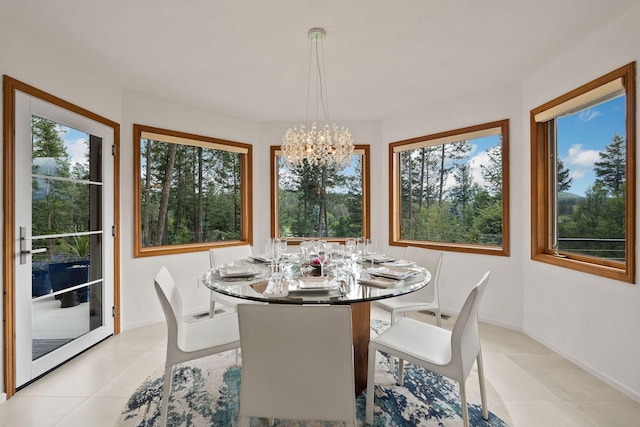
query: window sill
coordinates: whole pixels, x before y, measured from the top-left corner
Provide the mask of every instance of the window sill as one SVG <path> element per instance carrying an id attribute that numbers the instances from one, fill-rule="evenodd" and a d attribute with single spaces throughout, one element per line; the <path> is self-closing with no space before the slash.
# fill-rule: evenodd
<path id="1" fill-rule="evenodd" d="M 578 271 L 628 283 L 635 284 L 635 276 L 632 271 L 627 265 L 627 268 L 619 268 L 601 265 L 571 258 L 543 253 L 533 254 L 531 258 L 532 260 L 542 262 L 553 265 Z"/>

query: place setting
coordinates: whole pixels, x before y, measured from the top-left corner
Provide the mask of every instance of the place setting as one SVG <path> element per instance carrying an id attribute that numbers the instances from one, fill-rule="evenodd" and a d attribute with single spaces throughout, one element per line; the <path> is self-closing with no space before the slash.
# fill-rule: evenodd
<path id="1" fill-rule="evenodd" d="M 228 266 L 221 266 L 211 270 L 205 274 L 210 276 L 210 278 L 219 282 L 228 283 L 248 282 L 267 277 L 269 273 L 268 269 L 253 265 L 230 265 Z"/>
<path id="2" fill-rule="evenodd" d="M 419 279 L 420 271 L 415 269 L 391 266 L 368 267 L 362 271 L 358 280 L 359 284 L 383 288 L 392 288 L 398 286 L 402 286 L 411 281 L 411 279 Z"/>

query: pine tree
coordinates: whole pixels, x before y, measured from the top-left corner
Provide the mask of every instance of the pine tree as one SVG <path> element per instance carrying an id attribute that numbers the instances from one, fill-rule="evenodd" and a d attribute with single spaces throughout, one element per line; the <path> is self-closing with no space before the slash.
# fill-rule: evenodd
<path id="1" fill-rule="evenodd" d="M 557 164 L 557 170 L 556 174 L 557 178 L 557 192 L 565 192 L 569 190 L 571 186 L 573 180 L 570 176 L 570 172 L 568 168 L 566 168 L 562 160 L 558 159 Z"/>
<path id="2" fill-rule="evenodd" d="M 611 143 L 605 147 L 605 151 L 598 154 L 601 160 L 594 163 L 594 171 L 596 175 L 595 182 L 601 184 L 612 194 L 618 194 L 623 187 L 626 177 L 626 147 L 624 138 L 616 133 L 613 137 Z"/>

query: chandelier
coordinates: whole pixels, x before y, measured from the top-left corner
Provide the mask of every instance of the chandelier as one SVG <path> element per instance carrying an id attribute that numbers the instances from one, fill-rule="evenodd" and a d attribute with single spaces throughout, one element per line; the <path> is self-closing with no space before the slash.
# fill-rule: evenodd
<path id="1" fill-rule="evenodd" d="M 304 124 L 296 125 L 288 129 L 284 137 L 281 149 L 284 161 L 287 166 L 333 166 L 339 169 L 344 169 L 351 163 L 354 150 L 353 140 L 350 132 L 347 128 L 333 124 L 329 124 L 326 85 L 323 75 L 324 67 L 324 58 L 320 51 L 326 32 L 321 28 L 313 28 L 308 31 L 308 36 L 311 42 L 311 52 L 307 93 L 306 119 Z M 312 72 L 314 76 L 316 96 L 316 119 L 310 126 L 308 123 L 311 98 L 311 92 Z M 323 122 L 319 123 L 320 109 L 322 113 Z"/>

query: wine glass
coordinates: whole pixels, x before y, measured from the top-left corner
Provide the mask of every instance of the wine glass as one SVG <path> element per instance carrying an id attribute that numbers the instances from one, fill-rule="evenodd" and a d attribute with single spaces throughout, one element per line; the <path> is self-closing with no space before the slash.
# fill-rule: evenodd
<path id="1" fill-rule="evenodd" d="M 366 241 L 364 238 L 359 238 L 356 243 L 356 247 L 358 258 L 361 261 L 365 261 L 366 259 L 367 250 Z"/>
<path id="2" fill-rule="evenodd" d="M 378 239 L 370 239 L 367 247 L 368 247 L 368 251 L 371 257 L 371 268 L 372 266 L 373 268 L 376 257 L 379 253 L 379 248 Z"/>
<path id="3" fill-rule="evenodd" d="M 309 262 L 310 256 L 311 256 L 312 246 L 313 246 L 311 241 L 305 240 L 300 243 L 300 248 L 302 256 L 302 262 L 304 263 Z"/>
<path id="4" fill-rule="evenodd" d="M 352 238 L 348 238 L 345 242 L 345 248 L 348 254 L 349 254 L 349 258 L 352 260 L 356 250 L 356 239 Z"/>
<path id="5" fill-rule="evenodd" d="M 277 270 L 278 272 L 281 257 L 282 253 L 281 239 L 277 238 L 273 238 L 272 243 L 272 270 L 274 274 Z"/>
<path id="6" fill-rule="evenodd" d="M 286 238 L 283 238 L 279 239 L 279 249 L 281 258 L 285 257 L 286 253 L 287 255 L 288 246 L 288 242 Z"/>
<path id="7" fill-rule="evenodd" d="M 320 264 L 321 273 L 320 274 L 323 278 L 325 275 L 326 271 L 326 267 L 329 265 L 330 261 L 330 252 L 326 247 L 325 245 L 321 245 L 320 249 L 318 251 L 318 257 Z"/>
<path id="8" fill-rule="evenodd" d="M 313 256 L 317 255 L 319 250 L 320 242 L 318 239 L 312 239 L 311 244 L 312 253 L 310 254 Z"/>

